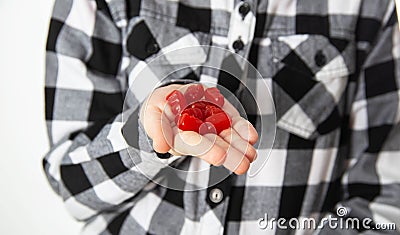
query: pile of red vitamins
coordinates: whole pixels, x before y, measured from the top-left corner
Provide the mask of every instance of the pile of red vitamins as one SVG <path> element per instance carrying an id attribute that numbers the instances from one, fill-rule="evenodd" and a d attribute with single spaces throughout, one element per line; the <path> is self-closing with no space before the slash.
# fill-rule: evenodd
<path id="1" fill-rule="evenodd" d="M 193 131 L 203 135 L 209 133 L 219 134 L 223 130 L 228 129 L 231 125 L 231 121 L 229 117 L 222 109 L 224 102 L 224 98 L 217 87 L 213 87 L 205 89 L 201 84 L 194 84 L 189 86 L 183 94 L 179 90 L 175 90 L 165 97 L 170 107 L 173 114 L 176 115 L 175 122 L 181 131 Z"/>

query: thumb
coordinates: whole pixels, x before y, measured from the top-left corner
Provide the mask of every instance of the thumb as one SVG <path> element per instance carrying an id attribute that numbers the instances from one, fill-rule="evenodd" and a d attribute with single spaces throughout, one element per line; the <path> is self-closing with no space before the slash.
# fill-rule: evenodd
<path id="1" fill-rule="evenodd" d="M 142 110 L 141 120 L 143 124 L 145 130 L 147 134 L 153 141 L 153 147 L 155 151 L 161 153 L 165 153 L 169 151 L 173 145 L 173 133 L 170 122 L 168 119 L 158 107 L 150 105 L 142 107 L 146 110 Z"/>

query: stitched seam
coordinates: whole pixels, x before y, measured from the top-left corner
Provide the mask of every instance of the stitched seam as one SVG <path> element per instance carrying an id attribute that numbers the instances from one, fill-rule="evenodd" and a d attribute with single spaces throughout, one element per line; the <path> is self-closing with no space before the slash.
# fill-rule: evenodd
<path id="1" fill-rule="evenodd" d="M 299 129 L 310 134 L 314 132 L 313 131 L 306 129 L 303 127 L 301 127 L 291 122 L 289 122 L 283 119 L 280 119 L 279 122 L 281 122 L 285 124 L 286 125 Z"/>

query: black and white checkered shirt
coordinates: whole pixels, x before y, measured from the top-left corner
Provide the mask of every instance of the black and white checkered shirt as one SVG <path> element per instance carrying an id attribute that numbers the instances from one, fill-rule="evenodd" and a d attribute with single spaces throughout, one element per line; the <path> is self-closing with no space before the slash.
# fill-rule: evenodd
<path id="1" fill-rule="evenodd" d="M 259 228 L 259 219 L 267 213 L 269 218 L 315 218 L 318 223 L 328 216 L 336 215 L 337 206 L 345 206 L 353 218 L 372 218 L 375 224 L 383 222 L 395 222 L 400 227 L 400 39 L 394 1 L 382 0 L 163 0 L 56 0 L 48 34 L 46 61 L 46 118 L 51 148 L 42 163 L 51 186 L 63 200 L 67 209 L 76 219 L 85 222 L 82 234 L 309 234 L 316 232 L 323 234 L 369 234 L 389 231 L 369 230 L 299 230 L 275 228 L 263 230 Z M 261 73 L 263 79 L 248 78 L 246 82 L 256 95 L 266 91 L 256 89 L 259 83 L 266 82 L 271 90 L 276 110 L 276 138 L 268 162 L 255 177 L 231 175 L 223 181 L 203 190 L 193 191 L 178 191 L 159 186 L 151 181 L 149 177 L 162 177 L 165 166 L 143 139 L 147 137 L 136 124 L 130 126 L 137 134 L 135 140 L 126 140 L 121 131 L 126 126 L 122 117 L 123 109 L 136 113 L 140 104 L 148 94 L 144 90 L 152 88 L 159 80 L 158 69 L 167 69 L 191 61 L 218 66 L 233 58 L 218 52 L 215 47 L 225 48 L 248 59 Z M 140 79 L 129 88 L 137 74 L 154 58 L 166 51 L 197 45 L 213 46 L 181 58 L 166 58 L 166 64 L 152 67 L 145 79 Z M 180 73 L 179 79 L 207 80 L 217 82 L 233 92 L 238 89 L 240 83 L 221 73 L 208 72 L 190 67 Z M 185 170 L 205 163 L 201 160 L 187 156 L 178 161 L 163 160 Z M 207 184 L 208 177 L 189 180 L 194 184 Z M 257 126 L 261 115 L 249 114 L 249 119 Z M 210 167 L 209 176 L 225 169 L 221 167 Z M 258 157 L 269 152 L 261 147 L 258 151 Z M 127 92 L 131 94 L 129 101 L 124 103 Z M 238 68 L 242 68 L 243 61 L 237 61 Z M 147 170 L 145 176 L 138 168 Z"/>

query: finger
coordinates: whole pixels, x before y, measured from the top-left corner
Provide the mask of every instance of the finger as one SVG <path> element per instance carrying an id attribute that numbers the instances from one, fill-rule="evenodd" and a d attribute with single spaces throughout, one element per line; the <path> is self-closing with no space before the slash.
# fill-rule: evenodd
<path id="1" fill-rule="evenodd" d="M 226 156 L 223 163 L 224 167 L 225 167 L 231 171 L 237 173 L 237 174 L 241 174 L 245 173 L 248 169 L 250 165 L 250 163 L 248 159 L 244 156 L 244 154 L 235 148 L 232 147 L 232 146 L 219 136 L 214 134 L 205 134 L 207 135 L 203 135 L 210 140 L 216 139 L 215 140 L 215 145 L 219 146 L 220 147 L 226 152 Z"/>
<path id="2" fill-rule="evenodd" d="M 168 119 L 171 123 L 175 123 L 175 119 L 176 115 L 174 114 L 173 113 L 170 106 L 166 103 L 165 104 L 163 108 L 162 107 L 163 113 Z"/>
<path id="3" fill-rule="evenodd" d="M 221 161 L 216 164 L 212 164 L 218 166 L 219 166 L 223 164 L 226 158 L 229 154 L 229 144 L 225 141 L 219 136 L 215 134 L 209 133 L 204 135 L 203 136 L 203 137 L 208 139 L 213 145 L 218 147 L 222 149 L 225 155 L 223 159 L 221 157 Z"/>
<path id="4" fill-rule="evenodd" d="M 148 99 L 149 100 L 149 104 L 157 107 L 161 110 L 163 111 L 163 112 L 170 121 L 174 121 L 175 115 L 173 114 L 171 109 L 166 100 L 166 98 L 170 92 L 176 89 L 181 90 L 180 85 L 170 85 L 170 86 L 159 88 L 150 95 Z"/>
<path id="5" fill-rule="evenodd" d="M 224 130 L 218 135 L 220 136 L 228 143 L 230 143 L 232 147 L 243 153 L 243 154 L 251 163 L 255 160 L 257 153 L 255 148 L 247 141 L 242 138 L 234 129 L 230 128 L 225 130 Z"/>
<path id="6" fill-rule="evenodd" d="M 173 132 L 171 127 L 171 123 L 170 119 L 174 120 L 171 109 L 167 104 L 165 98 L 172 90 L 179 89 L 182 85 L 171 85 L 159 88 L 154 91 L 145 101 L 142 107 L 140 114 L 140 120 L 143 125 L 146 132 L 153 141 L 153 147 L 156 152 L 164 153 L 170 150 L 171 146 L 173 146 Z M 165 109 L 165 112 L 162 111 Z"/>
<path id="7" fill-rule="evenodd" d="M 252 145 L 256 143 L 258 139 L 258 134 L 256 130 L 250 122 L 246 120 L 241 117 L 236 117 L 232 119 L 232 127 L 244 140 L 248 141 Z"/>
<path id="8" fill-rule="evenodd" d="M 226 99 L 225 98 L 224 104 L 222 108 L 231 118 L 240 117 L 240 115 L 236 108 Z"/>
<path id="9" fill-rule="evenodd" d="M 174 150 L 184 155 L 190 155 L 198 157 L 213 165 L 220 165 L 224 162 L 226 151 L 222 148 L 214 143 L 214 141 L 210 141 L 209 139 L 202 136 L 195 132 L 191 131 L 183 131 L 178 133 L 175 137 L 174 142 Z"/>
<path id="10" fill-rule="evenodd" d="M 248 159 L 246 157 L 238 158 L 228 158 L 228 156 L 223 165 L 226 168 L 238 175 L 241 175 L 246 173 L 250 167 L 250 163 Z"/>
<path id="11" fill-rule="evenodd" d="M 142 120 L 141 118 L 145 130 L 148 135 L 153 141 L 153 147 L 155 151 L 162 153 L 168 152 L 173 144 L 173 132 L 169 121 L 156 106 L 148 105 L 142 108 L 146 108 L 143 113 Z"/>
<path id="12" fill-rule="evenodd" d="M 184 154 L 180 152 L 176 149 L 174 145 L 172 145 L 170 150 L 168 152 L 175 156 L 180 156 L 184 155 Z M 173 121 L 171 124 L 171 126 L 174 138 L 176 138 L 176 137 L 179 133 L 180 132 L 178 128 Z"/>
<path id="13" fill-rule="evenodd" d="M 169 153 L 174 156 L 182 156 L 183 154 L 178 152 L 171 148 L 168 152 Z"/>
<path id="14" fill-rule="evenodd" d="M 225 101 L 224 105 L 222 109 L 231 117 L 232 123 L 232 124 L 241 137 L 246 140 L 252 144 L 256 143 L 258 138 L 258 134 L 254 127 L 253 127 L 251 123 L 241 117 L 239 112 L 238 111 L 229 101 L 225 99 Z"/>

